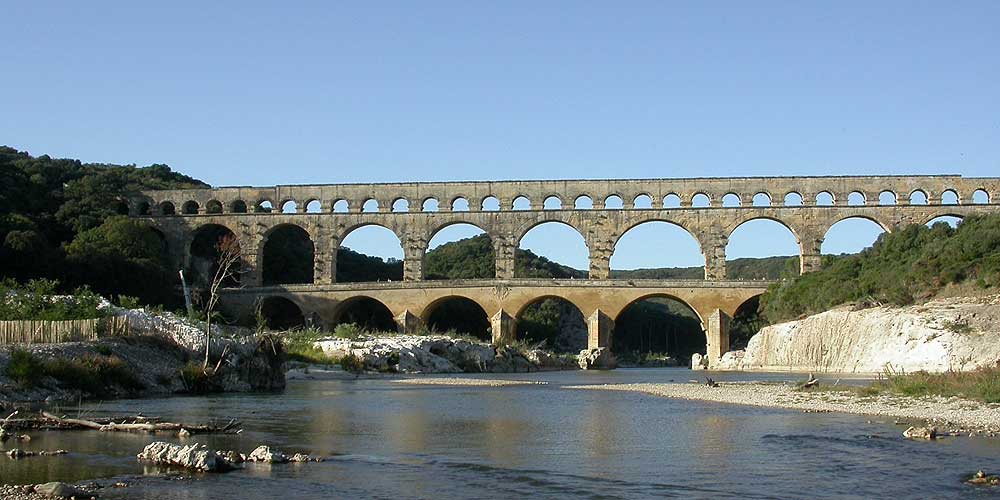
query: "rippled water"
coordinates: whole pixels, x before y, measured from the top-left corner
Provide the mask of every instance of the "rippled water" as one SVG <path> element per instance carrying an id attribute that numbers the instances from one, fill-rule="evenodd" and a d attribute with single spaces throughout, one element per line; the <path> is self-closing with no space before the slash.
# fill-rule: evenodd
<path id="1" fill-rule="evenodd" d="M 962 485 L 962 476 L 980 468 L 1000 470 L 1000 440 L 952 438 L 929 443 L 902 440 L 900 426 L 863 416 L 811 413 L 668 399 L 624 392 L 567 390 L 562 385 L 683 380 L 702 377 L 685 369 L 644 369 L 607 372 L 564 372 L 502 376 L 549 381 L 549 385 L 482 387 L 400 385 L 384 379 L 292 381 L 285 393 L 119 401 L 84 407 L 89 415 L 144 412 L 174 420 L 193 421 L 234 416 L 242 418 L 246 432 L 238 436 L 198 436 L 186 442 L 203 442 L 219 449 L 236 449 L 246 452 L 262 442 L 286 451 L 335 456 L 325 463 L 247 466 L 246 470 L 185 480 L 157 481 L 103 494 L 107 498 L 191 499 L 206 498 L 507 498 L 531 496 L 537 498 L 633 498 L 656 497 L 719 498 L 937 498 L 993 496 L 999 492 Z M 70 456 L 0 461 L 0 478 L 8 483 L 72 480 L 159 471 L 139 465 L 133 456 L 154 436 L 80 431 L 35 433 L 28 449 L 71 449 Z M 717 374 L 716 379 L 751 377 L 741 374 Z M 753 375 L 758 379 L 782 379 L 785 375 Z"/>

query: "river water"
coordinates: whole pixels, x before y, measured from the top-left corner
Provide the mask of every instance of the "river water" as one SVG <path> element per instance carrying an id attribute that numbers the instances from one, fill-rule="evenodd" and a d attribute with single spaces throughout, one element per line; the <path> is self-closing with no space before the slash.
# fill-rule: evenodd
<path id="1" fill-rule="evenodd" d="M 505 379 L 544 380 L 550 384 L 495 387 L 405 385 L 382 379 L 290 381 L 285 393 L 114 401 L 61 411 L 93 416 L 142 413 L 176 421 L 240 417 L 246 432 L 236 436 L 195 436 L 184 442 L 202 442 L 216 448 L 248 452 L 259 443 L 286 451 L 333 456 L 324 463 L 269 465 L 251 464 L 241 471 L 183 479 L 144 481 L 133 487 L 101 492 L 103 498 L 190 499 L 359 498 L 660 498 L 947 498 L 995 496 L 1000 491 L 963 485 L 962 477 L 980 468 L 1000 469 L 1000 440 L 951 438 L 928 443 L 901 439 L 901 428 L 890 420 L 854 415 L 802 412 L 669 399 L 634 393 L 563 389 L 565 385 L 611 383 L 685 381 L 703 376 L 683 368 L 496 375 Z M 77 480 L 163 471 L 139 464 L 133 456 L 149 441 L 178 439 L 135 434 L 82 432 L 36 432 L 26 449 L 68 449 L 70 455 L 12 460 L 0 457 L 0 483 L 17 483 Z M 717 379 L 783 379 L 788 375 L 715 374 Z"/>

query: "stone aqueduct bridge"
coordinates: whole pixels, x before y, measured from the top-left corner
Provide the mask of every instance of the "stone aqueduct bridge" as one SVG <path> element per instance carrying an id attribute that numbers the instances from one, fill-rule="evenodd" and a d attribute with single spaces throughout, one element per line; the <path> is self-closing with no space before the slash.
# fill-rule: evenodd
<path id="1" fill-rule="evenodd" d="M 491 318 L 494 341 L 502 342 L 514 337 L 516 319 L 523 308 L 542 297 L 561 297 L 576 305 L 587 319 L 590 347 L 610 347 L 614 318 L 632 302 L 652 295 L 667 295 L 686 302 L 700 315 L 707 334 L 709 359 L 716 359 L 728 350 L 728 319 L 743 302 L 763 292 L 767 283 L 726 280 L 726 247 L 729 236 L 744 222 L 765 218 L 784 224 L 798 240 L 802 273 L 820 268 L 820 248 L 828 229 L 839 221 L 857 216 L 873 221 L 888 231 L 910 223 L 922 224 L 941 215 L 962 216 L 999 210 L 1000 178 L 965 178 L 955 175 L 936 176 L 865 176 L 462 182 L 312 185 L 145 191 L 129 199 L 130 215 L 150 219 L 163 235 L 177 267 L 188 268 L 192 242 L 200 227 L 220 224 L 237 236 L 244 254 L 243 288 L 227 290 L 223 305 L 232 312 L 246 315 L 260 297 L 281 296 L 293 300 L 306 315 L 328 325 L 336 323 L 341 312 L 353 300 L 365 296 L 381 301 L 394 315 L 401 329 L 407 330 L 426 320 L 437 303 L 448 297 L 465 297 L 478 303 Z M 705 280 L 622 280 L 610 279 L 610 259 L 619 238 L 632 227 L 649 221 L 664 221 L 684 228 L 698 241 L 705 260 Z M 535 280 L 514 278 L 514 254 L 524 233 L 544 222 L 559 222 L 575 228 L 584 238 L 589 251 L 589 280 Z M 487 233 L 495 245 L 496 275 L 494 280 L 424 281 L 424 258 L 430 239 L 441 229 L 457 223 L 473 224 Z M 404 252 L 404 282 L 335 283 L 337 250 L 349 232 L 371 224 L 391 229 L 399 238 Z M 314 245 L 314 283 L 303 285 L 262 286 L 261 254 L 273 231 L 290 224 L 305 230 Z M 591 200 L 593 208 L 574 208 L 583 196 Z M 910 204 L 911 196 L 926 199 L 926 204 Z M 734 198 L 739 206 L 723 206 L 722 200 Z M 616 198 L 623 200 L 618 209 L 608 206 Z M 669 200 L 680 200 L 676 207 L 666 207 Z M 830 205 L 816 203 L 825 198 Z"/>

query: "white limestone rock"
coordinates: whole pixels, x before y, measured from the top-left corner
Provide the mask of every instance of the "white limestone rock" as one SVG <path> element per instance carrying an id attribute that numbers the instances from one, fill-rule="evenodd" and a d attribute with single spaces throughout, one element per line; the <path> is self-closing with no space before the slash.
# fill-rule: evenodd
<path id="1" fill-rule="evenodd" d="M 137 455 L 138 459 L 152 462 L 157 464 L 177 466 L 204 472 L 223 472 L 233 469 L 232 465 L 212 450 L 208 449 L 205 445 L 197 443 L 185 446 L 175 445 L 164 442 L 153 442 L 148 445 Z"/>

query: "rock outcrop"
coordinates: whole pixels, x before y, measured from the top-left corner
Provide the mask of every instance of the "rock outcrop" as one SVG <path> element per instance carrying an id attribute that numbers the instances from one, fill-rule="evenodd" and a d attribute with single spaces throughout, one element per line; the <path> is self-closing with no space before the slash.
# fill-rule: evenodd
<path id="1" fill-rule="evenodd" d="M 893 370 L 911 372 L 916 371 L 941 372 L 952 370 L 965 371 L 998 364 L 1000 356 L 1000 295 L 984 297 L 943 299 L 909 307 L 880 307 L 858 310 L 846 306 L 798 320 L 766 327 L 751 338 L 745 351 L 728 353 L 712 369 L 811 371 L 820 372 L 876 373 L 890 366 Z"/>
<path id="2" fill-rule="evenodd" d="M 203 472 L 224 472 L 230 470 L 234 467 L 214 451 L 201 444 L 193 444 L 184 446 L 161 442 L 153 442 L 146 446 L 136 457 L 140 460 L 149 461 L 156 464 L 175 466 Z"/>
<path id="3" fill-rule="evenodd" d="M 580 369 L 588 370 L 593 369 L 614 369 L 617 365 L 617 360 L 609 348 L 602 347 L 582 350 L 578 356 L 578 362 Z"/>
<path id="4" fill-rule="evenodd" d="M 573 367 L 566 359 L 541 350 L 524 351 L 508 346 L 495 347 L 487 343 L 441 336 L 393 335 L 350 340 L 334 338 L 317 341 L 315 345 L 329 355 L 339 357 L 350 354 L 361 359 L 366 370 L 371 371 L 414 374 L 423 373 L 442 373 L 487 372 L 501 373 L 567 369 Z"/>

